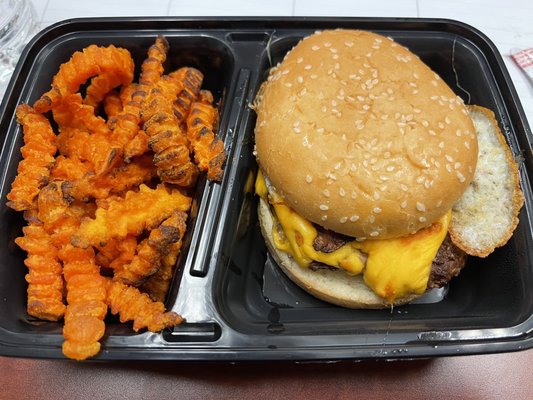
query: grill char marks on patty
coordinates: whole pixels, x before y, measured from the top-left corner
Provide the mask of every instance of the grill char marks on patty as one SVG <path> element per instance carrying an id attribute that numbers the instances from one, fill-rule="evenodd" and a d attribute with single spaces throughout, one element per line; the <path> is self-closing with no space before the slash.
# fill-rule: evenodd
<path id="1" fill-rule="evenodd" d="M 438 251 L 436 256 L 432 264 L 427 286 L 428 289 L 436 288 L 444 286 L 449 282 L 452 277 L 457 276 L 462 269 L 466 265 L 467 254 L 456 246 L 453 243 L 448 235 L 447 235 Z M 354 239 L 326 229 L 318 225 L 314 225 L 317 230 L 317 235 L 313 243 L 313 247 L 316 251 L 320 251 L 326 253 L 331 253 Z M 337 269 L 313 260 L 309 268 L 312 270 L 326 269 L 337 270 Z"/>

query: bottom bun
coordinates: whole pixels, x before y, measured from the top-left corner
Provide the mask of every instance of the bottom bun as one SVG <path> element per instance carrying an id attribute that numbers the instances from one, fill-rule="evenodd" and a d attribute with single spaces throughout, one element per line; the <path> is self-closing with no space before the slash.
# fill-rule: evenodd
<path id="1" fill-rule="evenodd" d="M 324 301 L 344 307 L 356 309 L 368 309 L 389 308 L 393 305 L 399 305 L 408 303 L 421 296 L 413 295 L 396 300 L 393 304 L 378 296 L 364 283 L 362 274 L 354 276 L 349 275 L 341 269 L 331 269 L 327 268 L 314 270 L 301 267 L 288 253 L 278 250 L 273 242 L 272 229 L 277 220 L 269 205 L 264 199 L 260 198 L 258 209 L 258 216 L 262 233 L 269 251 L 279 266 L 290 279 L 300 287 L 314 296 Z"/>

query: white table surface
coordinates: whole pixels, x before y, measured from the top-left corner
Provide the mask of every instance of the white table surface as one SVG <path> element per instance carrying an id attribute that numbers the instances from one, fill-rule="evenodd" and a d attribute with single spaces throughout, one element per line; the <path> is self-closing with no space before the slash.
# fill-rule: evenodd
<path id="1" fill-rule="evenodd" d="M 447 1 L 429 0 L 367 0 L 363 1 L 337 0 L 227 0 L 62 0 L 32 0 L 36 9 L 41 27 L 65 19 L 77 17 L 120 16 L 314 16 L 366 16 L 389 17 L 431 17 L 455 19 L 471 25 L 483 32 L 494 42 L 504 59 L 528 119 L 529 125 L 533 127 L 533 83 L 513 61 L 510 54 L 518 50 L 533 47 L 533 0 L 451 0 Z"/>

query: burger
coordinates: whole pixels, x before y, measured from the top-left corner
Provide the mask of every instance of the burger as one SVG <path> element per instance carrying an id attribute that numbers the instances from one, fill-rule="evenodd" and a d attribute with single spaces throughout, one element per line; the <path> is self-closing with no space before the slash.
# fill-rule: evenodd
<path id="1" fill-rule="evenodd" d="M 318 32 L 301 40 L 269 74 L 259 91 L 253 106 L 257 114 L 255 133 L 255 153 L 259 168 L 255 189 L 259 197 L 258 218 L 269 252 L 289 278 L 316 297 L 338 305 L 354 308 L 381 308 L 411 302 L 429 289 L 445 285 L 465 264 L 467 253 L 483 257 L 507 241 L 516 226 L 522 201 L 516 165 L 492 114 L 481 107 L 469 109 L 444 81 L 414 54 L 390 38 L 367 31 L 338 29 Z M 491 212 L 487 206 L 505 209 L 506 221 L 500 233 L 482 226 Z M 495 163 L 493 148 L 499 153 L 498 170 L 489 177 L 476 175 L 480 163 L 490 166 Z M 497 142 L 482 154 L 478 138 L 480 125 Z M 480 235 L 472 234 L 472 228 L 479 229 Z"/>

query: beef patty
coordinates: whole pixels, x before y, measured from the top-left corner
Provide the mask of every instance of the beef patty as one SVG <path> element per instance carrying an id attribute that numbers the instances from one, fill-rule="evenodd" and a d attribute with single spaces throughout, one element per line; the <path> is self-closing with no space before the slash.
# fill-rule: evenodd
<path id="1" fill-rule="evenodd" d="M 449 282 L 452 277 L 457 276 L 466 263 L 467 254 L 456 246 L 453 243 L 448 234 L 438 251 L 436 256 L 432 264 L 427 286 L 428 289 L 436 288 L 444 286 Z M 313 248 L 317 251 L 328 253 L 333 252 L 354 239 L 323 228 L 318 225 L 314 225 L 318 233 L 313 243 Z M 321 263 L 313 261 L 310 266 L 311 270 L 323 269 L 321 268 L 337 269 Z"/>

